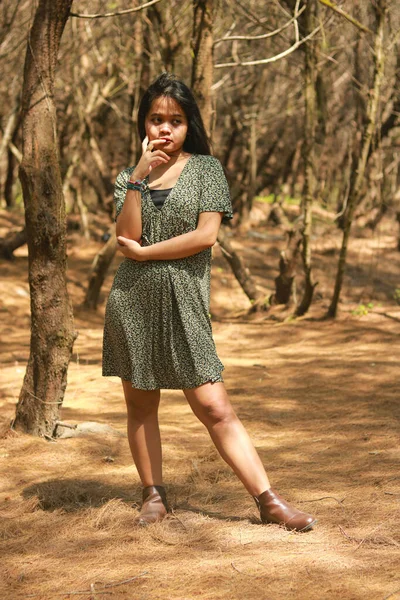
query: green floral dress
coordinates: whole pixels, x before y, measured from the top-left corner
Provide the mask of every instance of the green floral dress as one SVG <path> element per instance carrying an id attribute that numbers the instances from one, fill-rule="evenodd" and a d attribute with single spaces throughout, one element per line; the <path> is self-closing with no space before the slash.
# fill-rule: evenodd
<path id="1" fill-rule="evenodd" d="M 182 259 L 145 261 L 141 262 L 125 258 L 117 270 L 106 307 L 103 347 L 103 375 L 120 377 L 131 381 L 133 387 L 144 390 L 193 388 L 209 381 L 223 381 L 221 373 L 224 367 L 217 355 L 209 316 L 210 290 L 211 247 L 194 255 Z M 186 163 L 178 180 L 166 199 L 162 208 L 157 208 L 151 198 L 147 177 L 142 186 L 142 245 L 150 245 L 195 230 L 200 212 L 209 211 L 224 212 L 223 221 L 232 218 L 232 209 L 228 185 L 220 162 L 211 156 L 193 154 Z M 120 173 L 116 180 L 114 197 L 117 217 L 123 207 L 129 178 L 135 167 L 129 167 Z"/>

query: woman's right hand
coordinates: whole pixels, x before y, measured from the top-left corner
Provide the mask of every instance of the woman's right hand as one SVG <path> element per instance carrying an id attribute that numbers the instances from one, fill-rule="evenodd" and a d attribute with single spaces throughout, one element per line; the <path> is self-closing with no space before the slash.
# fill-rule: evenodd
<path id="1" fill-rule="evenodd" d="M 133 173 L 132 172 L 131 180 L 142 180 L 149 174 L 151 170 L 163 163 L 168 163 L 170 157 L 164 152 L 160 148 L 166 144 L 166 140 L 162 139 L 156 139 L 149 142 L 147 135 L 142 142 L 142 156 L 137 164 Z"/>

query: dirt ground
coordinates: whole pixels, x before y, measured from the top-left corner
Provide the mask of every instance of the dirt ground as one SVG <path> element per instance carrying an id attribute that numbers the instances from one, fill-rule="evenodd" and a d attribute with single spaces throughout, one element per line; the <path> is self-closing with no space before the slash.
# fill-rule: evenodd
<path id="1" fill-rule="evenodd" d="M 315 277 L 319 282 L 316 301 L 306 318 L 292 321 L 281 307 L 268 314 L 247 316 L 249 304 L 216 246 L 214 254 L 211 310 L 217 350 L 225 366 L 224 379 L 233 404 L 261 455 L 274 487 L 290 501 L 319 518 L 315 530 L 302 534 L 289 532 L 273 525 L 263 526 L 257 521 L 255 504 L 217 454 L 203 426 L 193 417 L 181 391 L 162 391 L 161 424 L 164 448 L 165 478 L 173 511 L 165 522 L 140 531 L 133 527 L 141 492 L 138 477 L 131 460 L 125 430 L 125 409 L 119 379 L 101 377 L 101 350 L 104 303 L 120 258 L 116 258 L 104 288 L 103 301 L 96 314 L 86 312 L 80 307 L 89 266 L 101 242 L 85 241 L 74 232 L 69 245 L 69 286 L 75 309 L 75 323 L 78 335 L 68 377 L 68 385 L 61 418 L 71 424 L 93 420 L 113 427 L 109 432 L 50 442 L 6 430 L 13 415 L 29 352 L 29 302 L 26 247 L 17 251 L 15 262 L 1 262 L 0 305 L 1 348 L 0 409 L 3 433 L 0 437 L 1 599 L 107 598 L 133 600 L 290 600 L 381 600 L 400 600 L 399 340 L 400 308 L 394 297 L 400 278 L 395 226 L 387 219 L 374 234 L 359 231 L 352 241 L 339 318 L 335 321 L 321 320 L 330 301 L 340 238 L 335 228 L 317 220 L 313 245 Z M 271 290 L 285 236 L 260 222 L 248 235 L 234 236 L 233 245 L 242 251 L 261 289 Z M 0 212 L 0 235 L 10 224 L 8 214 Z M 16 228 L 21 218 L 13 215 Z"/>

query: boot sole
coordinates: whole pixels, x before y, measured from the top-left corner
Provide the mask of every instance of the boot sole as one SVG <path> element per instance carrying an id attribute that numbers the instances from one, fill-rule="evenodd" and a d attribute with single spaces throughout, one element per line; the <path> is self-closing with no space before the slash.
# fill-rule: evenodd
<path id="1" fill-rule="evenodd" d="M 261 521 L 262 524 L 271 524 L 278 525 L 288 531 L 306 532 L 307 531 L 311 529 L 317 524 L 318 520 L 316 519 L 313 521 L 308 525 L 301 529 L 292 528 L 287 526 L 284 522 L 278 523 L 274 521 Z"/>
<path id="2" fill-rule="evenodd" d="M 312 529 L 317 522 L 317 519 L 316 519 L 310 523 L 310 524 L 305 527 L 301 529 L 290 529 L 293 531 L 304 532 L 309 530 Z"/>

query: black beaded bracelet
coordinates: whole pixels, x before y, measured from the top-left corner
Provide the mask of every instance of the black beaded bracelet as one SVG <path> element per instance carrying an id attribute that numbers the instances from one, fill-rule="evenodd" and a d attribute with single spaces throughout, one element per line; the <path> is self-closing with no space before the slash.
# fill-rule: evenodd
<path id="1" fill-rule="evenodd" d="M 137 191 L 141 191 L 141 183 L 137 182 L 128 182 L 127 184 L 127 188 L 128 190 Z"/>

